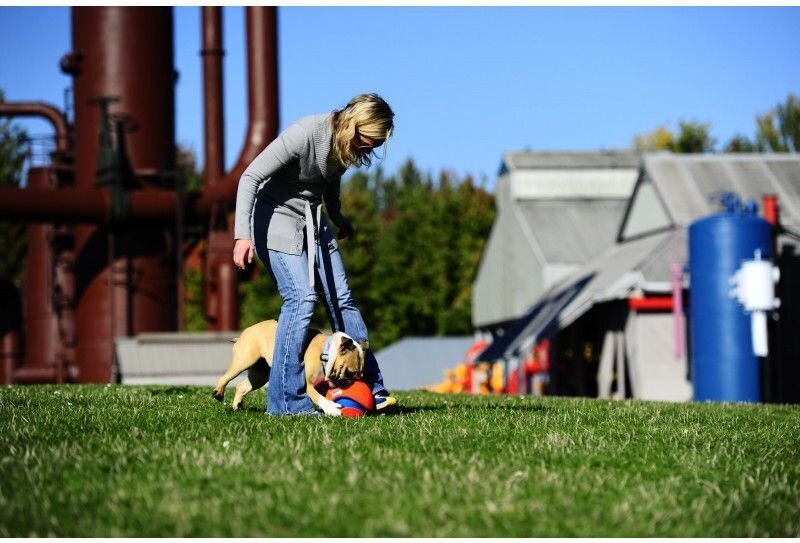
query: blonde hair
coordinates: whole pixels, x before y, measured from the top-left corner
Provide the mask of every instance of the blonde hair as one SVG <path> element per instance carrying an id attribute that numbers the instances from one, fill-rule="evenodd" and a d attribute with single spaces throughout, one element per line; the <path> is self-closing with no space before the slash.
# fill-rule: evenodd
<path id="1" fill-rule="evenodd" d="M 372 158 L 372 151 L 353 149 L 351 143 L 356 134 L 356 129 L 360 133 L 370 138 L 387 142 L 393 131 L 393 121 L 394 113 L 386 102 L 379 95 L 372 93 L 358 95 L 352 98 L 344 108 L 334 111 L 332 116 L 333 132 L 333 147 L 336 155 L 343 166 L 370 166 Z"/>

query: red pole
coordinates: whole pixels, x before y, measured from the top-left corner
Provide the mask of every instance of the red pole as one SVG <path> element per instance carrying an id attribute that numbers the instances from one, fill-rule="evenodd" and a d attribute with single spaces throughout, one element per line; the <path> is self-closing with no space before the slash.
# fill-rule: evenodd
<path id="1" fill-rule="evenodd" d="M 235 198 L 239 179 L 244 170 L 255 157 L 277 134 L 278 101 L 277 70 L 277 26 L 276 7 L 247 7 L 246 13 L 248 66 L 248 97 L 249 123 L 244 145 L 235 165 L 223 179 L 206 186 L 196 208 L 201 214 L 210 213 L 210 226 L 206 246 L 204 276 L 205 312 L 211 329 L 219 331 L 239 329 L 238 285 L 236 269 L 232 261 L 234 243 L 233 218 L 228 211 Z M 213 49 L 215 32 L 204 33 L 204 49 Z M 215 86 L 207 80 L 216 72 L 212 70 L 205 73 L 206 85 L 211 88 Z M 212 109 L 206 112 L 211 115 Z"/>
<path id="2" fill-rule="evenodd" d="M 212 185 L 221 180 L 224 174 L 224 132 L 223 99 L 223 74 L 222 61 L 224 54 L 222 32 L 222 8 L 218 6 L 202 6 L 202 48 L 200 52 L 203 63 L 204 130 L 205 153 L 204 168 L 204 188 Z"/>
<path id="3" fill-rule="evenodd" d="M 53 273 L 54 269 L 53 252 L 50 244 L 53 234 L 53 225 L 33 222 L 27 225 L 27 234 L 28 246 L 24 266 L 24 278 L 23 317 L 25 325 L 25 362 L 15 373 L 15 382 L 56 382 L 59 372 L 57 365 L 60 350 L 58 328 L 58 318 L 53 305 Z M 28 178 L 28 186 L 54 193 L 58 193 L 52 178 L 54 172 L 49 168 L 34 167 L 29 169 Z"/>
<path id="4" fill-rule="evenodd" d="M 768 194 L 763 196 L 763 207 L 765 220 L 774 226 L 778 225 L 779 221 L 779 213 L 777 196 L 773 194 Z"/>

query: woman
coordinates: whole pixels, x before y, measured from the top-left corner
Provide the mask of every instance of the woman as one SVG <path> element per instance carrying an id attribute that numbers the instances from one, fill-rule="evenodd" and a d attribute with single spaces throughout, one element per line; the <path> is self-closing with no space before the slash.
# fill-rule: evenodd
<path id="1" fill-rule="evenodd" d="M 318 297 L 316 287 L 321 286 L 334 330 L 346 332 L 357 341 L 367 341 L 367 328 L 351 294 L 340 254 L 326 217 L 320 212 L 323 199 L 330 218 L 339 229 L 339 238 L 353 236 L 354 228 L 341 212 L 339 196 L 341 176 L 349 166 L 370 165 L 372 152 L 391 136 L 394 114 L 388 104 L 377 94 L 364 94 L 355 97 L 341 110 L 305 117 L 288 127 L 254 159 L 240 178 L 236 201 L 234 263 L 242 270 L 252 261 L 254 251 L 266 266 L 283 300 L 276 333 L 274 356 L 267 395 L 267 413 L 272 415 L 317 414 L 305 390 L 302 348 Z M 385 388 L 374 354 L 368 348 L 365 363 L 365 380 L 371 385 L 377 409 L 383 410 L 397 404 Z"/>

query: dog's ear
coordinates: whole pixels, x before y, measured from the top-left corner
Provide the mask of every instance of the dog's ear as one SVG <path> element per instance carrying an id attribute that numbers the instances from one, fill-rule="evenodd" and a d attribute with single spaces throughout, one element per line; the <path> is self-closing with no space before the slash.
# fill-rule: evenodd
<path id="1" fill-rule="evenodd" d="M 353 350 L 355 347 L 352 339 L 348 337 L 343 337 L 340 345 L 340 349 L 343 350 Z"/>
<path id="2" fill-rule="evenodd" d="M 364 353 L 369 349 L 369 344 L 368 340 L 363 340 L 358 342 L 358 344 L 361 346 Z"/>

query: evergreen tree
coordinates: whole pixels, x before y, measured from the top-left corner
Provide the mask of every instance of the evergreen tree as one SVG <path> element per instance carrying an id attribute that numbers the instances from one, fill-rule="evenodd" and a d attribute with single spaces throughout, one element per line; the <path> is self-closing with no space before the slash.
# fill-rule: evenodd
<path id="1" fill-rule="evenodd" d="M 184 265 L 183 273 L 184 281 L 184 326 L 186 331 L 202 331 L 207 329 L 203 305 L 202 270 L 189 268 Z M 198 169 L 195 154 L 191 149 L 178 144 L 176 148 L 176 163 L 180 180 L 183 184 L 183 189 L 186 193 L 202 191 L 202 172 Z M 200 218 L 195 218 L 191 215 L 184 214 L 185 221 L 183 236 L 184 247 L 191 248 L 204 241 L 207 221 Z"/>
<path id="2" fill-rule="evenodd" d="M 747 137 L 740 134 L 737 134 L 724 146 L 724 152 L 729 153 L 751 153 L 755 151 L 755 146 Z"/>
<path id="3" fill-rule="evenodd" d="M 680 129 L 679 134 L 673 143 L 672 151 L 678 153 L 699 153 L 714 152 L 715 139 L 711 137 L 710 132 L 711 123 L 688 122 L 680 121 L 679 123 Z"/>

